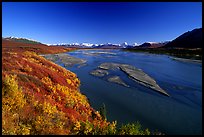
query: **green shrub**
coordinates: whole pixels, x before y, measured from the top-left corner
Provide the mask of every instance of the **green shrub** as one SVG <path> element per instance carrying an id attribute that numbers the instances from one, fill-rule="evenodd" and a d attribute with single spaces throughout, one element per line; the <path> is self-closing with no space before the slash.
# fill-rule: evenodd
<path id="1" fill-rule="evenodd" d="M 100 109 L 100 112 L 99 110 L 101 117 L 102 115 L 103 120 L 107 120 L 106 112 L 107 114 L 106 109 L 104 102 L 102 106 Z"/>
<path id="2" fill-rule="evenodd" d="M 118 133 L 116 134 L 121 135 L 150 135 L 150 133 L 148 129 L 142 130 L 141 127 L 140 123 L 138 122 L 134 123 L 131 124 L 129 123 L 125 125 L 123 125 L 118 129 Z"/>

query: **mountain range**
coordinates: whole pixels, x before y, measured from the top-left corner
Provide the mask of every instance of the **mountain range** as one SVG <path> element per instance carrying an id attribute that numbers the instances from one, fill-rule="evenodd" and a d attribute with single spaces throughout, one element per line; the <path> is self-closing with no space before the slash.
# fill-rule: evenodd
<path id="1" fill-rule="evenodd" d="M 146 42 L 138 46 L 133 47 L 133 49 L 143 49 L 160 48 L 171 49 L 182 48 L 186 49 L 191 48 L 202 48 L 202 28 L 197 28 L 199 29 L 195 29 L 191 31 L 186 32 L 176 38 L 175 39 L 171 41 L 161 42 Z"/>
<path id="2" fill-rule="evenodd" d="M 167 42 L 146 42 L 138 46 L 132 48 L 157 48 L 165 46 L 168 42 L 169 44 L 169 41 L 165 41 Z"/>
<path id="3" fill-rule="evenodd" d="M 110 43 L 102 44 L 81 43 L 75 43 L 69 44 L 65 43 L 57 44 L 47 44 L 45 45 L 52 46 L 60 46 L 72 48 L 93 48 L 112 49 L 121 49 L 125 48 L 130 49 L 142 49 L 161 48 L 202 48 L 202 28 L 198 28 L 191 31 L 186 32 L 171 41 L 159 42 L 146 42 L 140 45 L 136 44 L 136 43 L 131 45 L 126 42 L 125 42 L 121 44 L 114 44 Z M 9 37 L 5 37 L 7 38 L 1 38 L 5 40 L 10 40 L 12 41 L 28 43 L 33 44 L 43 44 L 37 41 L 25 38 Z"/>
<path id="4" fill-rule="evenodd" d="M 137 46 L 133 44 L 134 45 L 128 45 L 127 42 L 125 42 L 121 44 L 120 44 L 104 43 L 106 44 L 99 44 L 83 43 L 78 44 L 80 43 L 66 44 L 67 43 L 58 44 L 48 44 L 51 46 L 63 46 L 67 47 L 82 48 L 101 48 L 106 49 L 108 48 L 113 49 L 117 49 L 115 48 L 119 49 L 124 48 Z"/>

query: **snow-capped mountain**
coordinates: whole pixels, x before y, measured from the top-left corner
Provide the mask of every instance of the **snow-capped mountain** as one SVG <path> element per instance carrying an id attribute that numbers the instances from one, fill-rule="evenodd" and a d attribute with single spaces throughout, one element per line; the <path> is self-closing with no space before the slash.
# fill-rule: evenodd
<path id="1" fill-rule="evenodd" d="M 123 46 L 121 47 L 126 48 L 128 46 L 127 42 L 122 43 L 120 46 Z"/>
<path id="2" fill-rule="evenodd" d="M 61 43 L 57 44 L 51 44 L 48 46 L 59 46 L 70 47 L 83 48 L 91 47 L 95 44 L 87 43 L 74 43 L 70 44 L 66 43 Z"/>
<path id="3" fill-rule="evenodd" d="M 117 44 L 108 43 L 104 44 L 99 44 L 99 45 L 92 48 L 101 48 L 108 49 L 108 48 L 112 49 L 121 48 L 120 44 Z"/>
<path id="4" fill-rule="evenodd" d="M 100 44 L 84 43 L 75 43 L 69 44 L 65 43 L 53 44 L 48 44 L 51 46 L 63 46 L 68 47 L 83 48 L 106 48 L 104 49 L 111 48 L 109 49 L 115 48 L 113 49 L 119 48 L 117 49 L 126 48 L 130 48 L 135 46 L 139 46 L 138 45 L 137 43 L 131 44 L 133 45 L 130 45 L 126 42 L 125 42 L 121 44 L 114 44 L 110 43 Z"/>
<path id="5" fill-rule="evenodd" d="M 91 47 L 95 44 L 87 43 L 82 43 L 82 45 L 87 47 Z"/>
<path id="6" fill-rule="evenodd" d="M 138 46 L 140 44 L 135 43 L 131 46 L 135 47 L 133 46 Z"/>
<path id="7" fill-rule="evenodd" d="M 132 48 L 136 46 L 139 46 L 137 45 L 139 44 L 135 43 L 131 45 L 126 42 L 125 42 L 120 45 L 124 48 Z"/>
<path id="8" fill-rule="evenodd" d="M 131 48 L 155 48 L 164 46 L 167 42 L 146 42 L 142 44 L 140 44 L 140 45 L 136 43 L 130 44 L 129 44 L 126 42 L 124 42 L 120 44 L 107 43 L 103 44 L 96 44 L 85 42 L 83 43 L 70 43 L 72 44 L 66 43 L 51 44 L 47 44 L 45 45 L 52 46 L 62 46 L 72 48 L 93 48 L 110 49 L 114 49 Z M 7 37 L 3 38 L 2 36 L 2 39 L 8 40 L 12 40 L 22 42 L 34 44 L 43 44 L 35 40 L 27 38 L 11 37 Z"/>
<path id="9" fill-rule="evenodd" d="M 132 48 L 136 46 L 139 46 L 137 45 L 139 44 L 135 43 L 131 45 L 126 42 L 125 42 L 121 44 L 106 43 L 104 44 L 96 44 L 85 42 L 83 43 L 65 43 L 51 44 L 47 44 L 45 45 L 52 46 L 61 46 L 73 48 L 101 48 L 108 49 L 106 48 L 115 49 L 130 48 Z M 8 40 L 12 40 L 16 41 L 29 43 L 36 44 L 43 44 L 35 40 L 27 38 L 23 38 L 15 37 L 11 36 L 13 37 L 7 37 L 3 38 L 2 36 L 2 39 Z"/>

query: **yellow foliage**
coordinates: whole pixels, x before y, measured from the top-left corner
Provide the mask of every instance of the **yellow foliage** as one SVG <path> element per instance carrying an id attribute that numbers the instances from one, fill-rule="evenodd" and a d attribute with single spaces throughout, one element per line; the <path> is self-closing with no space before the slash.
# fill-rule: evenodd
<path id="1" fill-rule="evenodd" d="M 26 100 L 24 98 L 24 94 L 22 92 L 21 88 L 18 87 L 18 84 L 16 80 L 14 79 L 16 79 L 16 75 L 9 75 L 11 76 L 6 76 L 4 81 L 4 85 L 2 91 L 2 107 L 3 109 L 7 108 L 8 110 L 13 109 L 11 110 L 15 109 L 22 108 L 26 102 Z"/>
<path id="2" fill-rule="evenodd" d="M 52 85 L 52 82 L 50 78 L 49 77 L 45 77 L 41 79 L 42 82 L 49 85 Z"/>
<path id="3" fill-rule="evenodd" d="M 70 90 L 70 88 L 66 86 L 63 86 L 59 84 L 54 85 L 55 84 L 50 85 L 49 88 L 54 92 L 52 93 L 57 94 L 56 91 L 57 89 L 60 92 L 64 93 L 66 97 L 66 104 L 64 105 L 69 106 L 73 106 L 77 104 L 81 104 L 85 106 L 89 106 L 86 96 L 81 94 L 79 91 L 75 90 Z M 51 83 L 49 78 L 46 77 L 41 80 L 45 83 Z M 62 99 L 59 95 L 58 98 L 59 102 Z"/>
<path id="4" fill-rule="evenodd" d="M 26 66 L 25 68 L 24 66 L 24 70 L 28 72 L 31 72 L 32 70 L 32 68 L 27 65 Z"/>
<path id="5" fill-rule="evenodd" d="M 39 60 L 37 60 L 34 58 L 29 58 L 29 61 L 35 63 L 39 63 Z"/>
<path id="6" fill-rule="evenodd" d="M 34 52 L 29 51 L 25 51 L 24 54 L 25 55 L 28 57 L 35 56 L 36 56 L 38 55 Z"/>
<path id="7" fill-rule="evenodd" d="M 78 78 L 76 78 L 72 81 L 78 86 L 80 85 L 80 82 Z"/>
<path id="8" fill-rule="evenodd" d="M 56 106 L 51 105 L 50 103 L 44 102 L 43 106 L 43 110 L 44 112 L 49 114 L 49 115 L 54 113 L 57 112 Z"/>
<path id="9" fill-rule="evenodd" d="M 44 102 L 43 105 L 37 102 L 36 104 L 35 102 L 36 107 L 42 107 L 42 112 L 36 118 L 34 122 L 35 129 L 41 134 L 64 134 L 69 132 L 69 130 L 65 128 L 65 121 L 67 121 L 67 119 L 62 111 L 58 111 L 56 107 L 47 102 Z"/>
<path id="10" fill-rule="evenodd" d="M 93 129 L 92 125 L 90 125 L 92 124 L 87 121 L 85 124 L 84 134 L 87 135 L 90 133 L 91 133 L 91 132 Z"/>
<path id="11" fill-rule="evenodd" d="M 76 121 L 74 125 L 74 130 L 76 133 L 77 134 L 80 130 L 81 125 L 79 121 Z"/>
<path id="12" fill-rule="evenodd" d="M 23 109 L 23 108 L 26 103 L 26 99 L 25 101 L 24 95 L 21 88 L 18 87 L 18 83 L 16 80 L 16 75 L 7 75 L 3 81 L 2 96 L 2 128 L 3 134 L 15 134 L 13 135 L 20 134 L 26 134 L 28 133 L 28 129 L 25 128 L 25 126 L 17 124 L 19 123 L 19 118 L 20 118 L 19 114 Z"/>
<path id="13" fill-rule="evenodd" d="M 50 70 L 58 72 L 58 70 L 56 69 L 51 66 L 52 67 L 49 67 Z"/>
<path id="14" fill-rule="evenodd" d="M 72 82 L 70 79 L 66 79 L 66 80 L 69 85 L 73 83 Z"/>
<path id="15" fill-rule="evenodd" d="M 18 134 L 21 135 L 30 135 L 31 126 L 29 125 L 25 125 L 20 123 L 20 130 L 18 130 Z"/>

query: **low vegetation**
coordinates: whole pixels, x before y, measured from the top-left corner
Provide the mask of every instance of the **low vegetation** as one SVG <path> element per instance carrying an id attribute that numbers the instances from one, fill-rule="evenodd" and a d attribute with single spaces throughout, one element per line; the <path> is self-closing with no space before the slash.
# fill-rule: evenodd
<path id="1" fill-rule="evenodd" d="M 31 44 L 26 42 L 13 41 L 9 40 L 2 39 L 2 52 L 20 52 L 29 51 L 34 52 L 38 54 L 52 54 L 56 53 L 67 52 L 71 50 L 74 50 L 74 48 L 59 47 L 53 46 L 48 46 L 44 44 L 38 43 Z"/>
<path id="2" fill-rule="evenodd" d="M 18 42 L 30 44 L 41 44 L 41 43 L 36 41 L 24 38 L 18 38 L 12 37 L 8 37 L 6 38 L 2 38 L 6 40 Z"/>
<path id="3" fill-rule="evenodd" d="M 67 135 L 124 135 L 149 135 L 150 133 L 148 129 L 142 130 L 140 123 L 124 125 L 124 126 L 117 128 L 116 126 L 117 122 L 115 121 L 111 122 L 107 121 L 106 117 L 105 104 L 103 107 L 103 111 L 95 111 L 90 105 L 86 96 L 79 91 L 80 82 L 76 75 L 70 71 L 53 63 L 38 55 L 37 53 L 52 53 L 48 47 L 47 49 L 41 48 L 35 52 L 22 49 L 21 46 L 12 48 L 3 44 L 2 59 L 2 135 L 48 135 L 52 134 Z M 67 49 L 56 49 L 55 52 L 63 52 L 60 50 L 69 50 Z"/>

